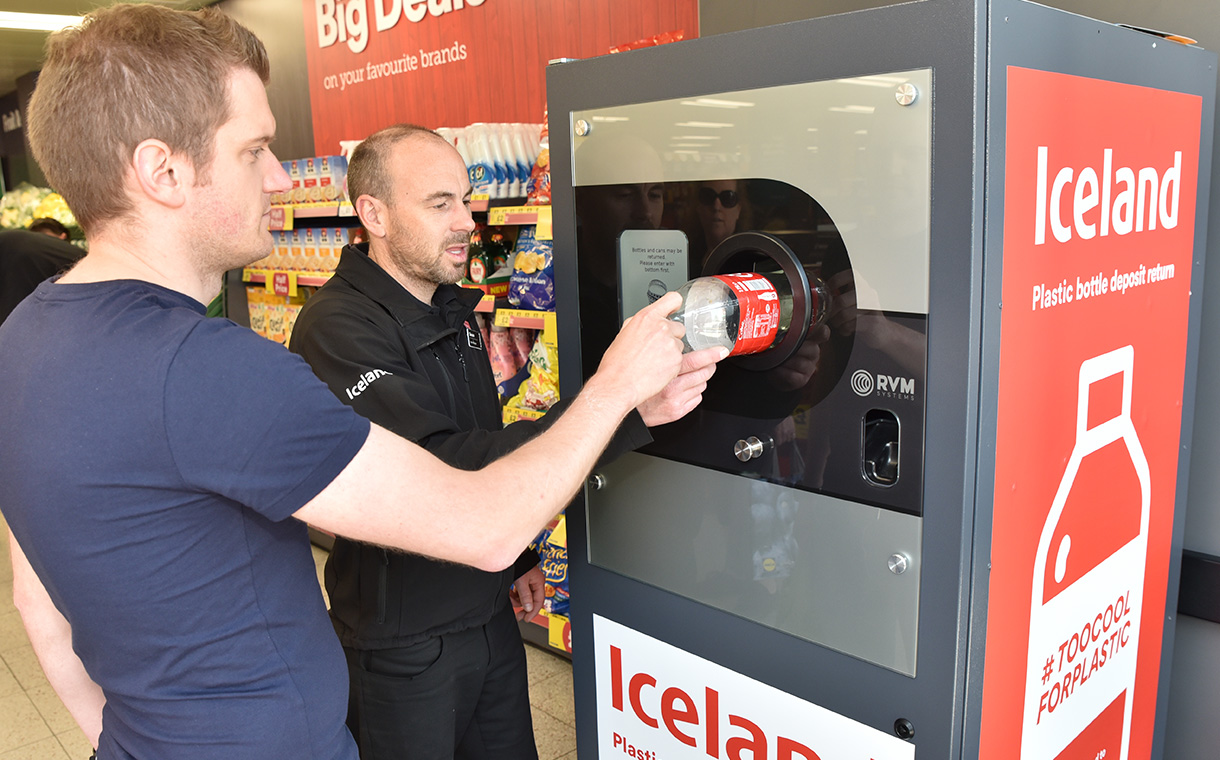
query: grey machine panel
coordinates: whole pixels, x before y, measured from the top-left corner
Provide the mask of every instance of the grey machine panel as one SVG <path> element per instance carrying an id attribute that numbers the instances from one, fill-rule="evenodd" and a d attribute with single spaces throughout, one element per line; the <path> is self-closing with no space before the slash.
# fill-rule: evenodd
<path id="1" fill-rule="evenodd" d="M 688 421 L 656 433 L 657 443 L 605 470 L 609 486 L 589 496 L 589 558 L 591 563 L 905 674 L 915 675 L 919 600 L 925 315 L 928 305 L 932 82 L 927 68 L 572 112 L 577 213 L 582 221 L 582 322 L 616 324 L 625 316 L 623 284 L 637 268 L 641 284 L 657 274 L 648 257 L 636 255 L 654 226 L 689 228 L 690 246 L 670 242 L 680 264 L 665 286 L 677 289 L 711 253 L 712 222 L 697 196 L 705 186 L 737 192 L 736 232 L 747 224 L 790 240 L 811 277 L 823 277 L 833 288 L 827 334 L 820 345 L 767 373 L 727 368 L 714 378 L 703 408 Z M 896 477 L 871 484 L 863 475 L 865 417 L 880 410 L 894 417 L 902 437 Z M 619 313 L 607 315 L 599 280 L 608 269 L 594 265 L 614 253 L 619 282 Z M 731 456 L 735 442 L 752 436 L 777 442 L 764 456 L 744 464 Z M 634 245 L 611 248 L 626 227 Z M 889 571 L 889 558 L 905 565 L 901 574 Z M 656 237 L 658 251 L 672 236 L 667 230 Z"/>
<path id="2" fill-rule="evenodd" d="M 589 498 L 589 562 L 748 619 L 908 675 L 915 675 L 920 555 L 920 518 L 909 515 L 640 454 L 630 454 L 600 471 L 608 484 Z M 903 573 L 890 572 L 888 558 L 898 555 L 908 562 Z"/>

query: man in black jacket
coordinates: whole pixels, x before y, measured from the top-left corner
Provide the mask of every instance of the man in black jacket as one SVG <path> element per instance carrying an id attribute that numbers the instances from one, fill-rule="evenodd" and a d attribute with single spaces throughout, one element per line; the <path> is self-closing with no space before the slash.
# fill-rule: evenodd
<path id="1" fill-rule="evenodd" d="M 69 268 L 84 255 L 84 251 L 53 235 L 30 230 L 0 230 L 0 324 L 4 321 L 12 310 L 43 281 Z"/>
<path id="2" fill-rule="evenodd" d="M 473 223 L 469 210 L 470 187 L 463 159 L 443 138 L 421 127 L 400 125 L 380 131 L 363 142 L 352 156 L 348 172 L 348 189 L 371 242 L 345 248 L 333 279 L 307 302 L 294 327 L 290 348 L 303 356 L 337 396 L 367 418 L 427 448 L 445 462 L 464 469 L 478 468 L 540 433 L 563 411 L 563 402 L 542 420 L 504 426 L 486 350 L 472 313 L 482 294 L 456 286 L 464 270 Z M 514 567 L 491 573 L 337 538 L 325 571 L 333 621 L 348 658 L 350 685 L 348 724 L 360 747 L 362 760 L 413 758 L 536 758 L 523 649 L 509 594 L 531 618 L 542 605 L 542 581 L 537 556 L 526 549 Z M 612 456 L 650 441 L 646 425 L 677 420 L 696 405 L 720 354 L 710 351 L 689 355 L 682 376 L 627 418 L 606 455 Z M 494 499 L 496 494 L 470 494 L 471 499 Z"/>

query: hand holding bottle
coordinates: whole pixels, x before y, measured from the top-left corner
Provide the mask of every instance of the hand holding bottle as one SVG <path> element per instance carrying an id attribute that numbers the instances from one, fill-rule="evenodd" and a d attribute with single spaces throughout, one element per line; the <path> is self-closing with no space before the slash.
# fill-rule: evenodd
<path id="1" fill-rule="evenodd" d="M 639 406 L 638 410 L 645 424 L 650 427 L 670 423 L 682 418 L 701 403 L 703 393 L 715 370 L 716 363 L 728 355 L 728 350 L 720 346 L 683 354 L 680 373 L 658 393 Z"/>
<path id="2" fill-rule="evenodd" d="M 625 402 L 624 413 L 640 405 L 660 392 L 679 374 L 682 362 L 682 326 L 669 320 L 668 316 L 681 305 L 681 297 L 674 293 L 668 293 L 656 302 L 644 308 L 625 322 L 618 335 L 606 351 L 595 374 L 589 378 L 583 395 L 595 394 L 598 398 L 614 403 Z"/>

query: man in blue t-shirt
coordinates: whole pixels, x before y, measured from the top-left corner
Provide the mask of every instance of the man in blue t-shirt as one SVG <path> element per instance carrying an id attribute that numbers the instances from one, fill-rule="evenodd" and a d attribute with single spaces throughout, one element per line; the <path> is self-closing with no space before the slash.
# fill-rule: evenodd
<path id="1" fill-rule="evenodd" d="M 64 276 L 44 283 L 0 325 L 0 410 L 0 478 L 14 564 L 14 599 L 48 679 L 103 758 L 357 758 L 345 724 L 346 668 L 317 587 L 304 522 L 355 539 L 495 570 L 511 565 L 521 547 L 571 497 L 626 413 L 670 385 L 680 366 L 680 329 L 664 319 L 681 301 L 670 295 L 630 320 L 581 394 L 549 431 L 478 472 L 457 471 L 342 405 L 300 359 L 226 320 L 207 320 L 204 305 L 217 293 L 223 273 L 269 253 L 269 197 L 290 184 L 269 146 L 276 126 L 266 101 L 267 58 L 257 38 L 218 11 L 178 12 L 154 4 L 105 8 L 49 39 L 47 58 L 29 109 L 30 143 L 49 180 L 69 202 L 91 242 L 88 255 Z M 494 504 L 460 495 L 494 490 L 503 496 Z"/>

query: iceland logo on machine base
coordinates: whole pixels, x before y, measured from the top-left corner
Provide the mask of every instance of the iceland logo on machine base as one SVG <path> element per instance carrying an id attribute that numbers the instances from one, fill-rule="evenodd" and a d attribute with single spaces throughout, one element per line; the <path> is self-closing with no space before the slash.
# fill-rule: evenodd
<path id="1" fill-rule="evenodd" d="M 854 372 L 851 377 L 851 388 L 858 396 L 865 397 L 875 393 L 879 397 L 912 401 L 915 400 L 915 380 L 911 378 L 898 377 L 881 374 L 874 375 L 867 370 L 859 369 Z"/>

